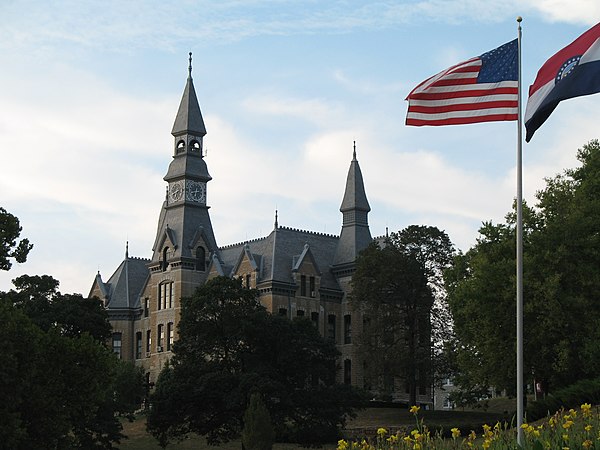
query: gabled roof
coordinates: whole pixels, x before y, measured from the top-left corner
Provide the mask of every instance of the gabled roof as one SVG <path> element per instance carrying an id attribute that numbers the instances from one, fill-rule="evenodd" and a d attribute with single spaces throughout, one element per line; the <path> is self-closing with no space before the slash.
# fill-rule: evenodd
<path id="1" fill-rule="evenodd" d="M 292 271 L 298 271 L 302 265 L 305 260 L 310 260 L 314 266 L 316 271 L 321 275 L 321 271 L 317 262 L 313 256 L 309 245 L 305 243 L 302 253 L 293 257 L 293 264 Z"/>
<path id="2" fill-rule="evenodd" d="M 311 254 L 315 264 L 321 271 L 321 287 L 339 290 L 340 288 L 332 273 L 328 269 L 332 264 L 338 240 L 337 236 L 283 227 L 278 227 L 266 237 L 224 247 L 220 249 L 220 255 L 224 267 L 236 267 L 241 254 L 246 246 L 248 252 L 252 254 L 257 266 L 261 267 L 260 276 L 258 282 L 269 281 L 288 283 L 293 283 L 292 273 L 300 255 Z M 258 257 L 262 258 L 260 263 Z M 307 244 L 310 250 L 306 249 Z"/>

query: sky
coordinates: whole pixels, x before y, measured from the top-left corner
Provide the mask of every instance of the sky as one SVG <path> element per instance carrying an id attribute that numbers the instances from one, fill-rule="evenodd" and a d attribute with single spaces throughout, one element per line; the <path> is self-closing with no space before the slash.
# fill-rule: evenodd
<path id="1" fill-rule="evenodd" d="M 123 259 L 127 241 L 131 256 L 150 258 L 166 184 L 163 179 L 173 155 L 172 127 L 187 76 L 189 51 L 193 52 L 193 80 L 208 133 L 204 140 L 207 166 L 213 179 L 208 185 L 207 201 L 218 244 L 222 246 L 269 235 L 278 209 L 279 225 L 339 235 L 343 215 L 339 212 L 354 141 L 371 209 L 368 220 L 373 237 L 414 225 L 432 225 L 446 231 L 459 250 L 466 251 L 475 244 L 482 221 L 502 222 L 516 195 L 517 122 L 504 122 L 442 127 L 405 127 L 406 95 L 423 80 L 452 65 L 491 50 L 517 37 L 517 16 L 523 16 L 523 96 L 544 61 L 600 20 L 600 3 L 596 0 L 267 0 L 89 1 L 3 0 L 0 5 L 0 205 L 20 219 L 23 235 L 35 245 L 26 262 L 0 274 L 0 291 L 11 289 L 11 280 L 23 274 L 51 275 L 60 281 L 60 292 L 88 294 L 98 270 L 106 282 Z M 545 179 L 577 165 L 576 150 L 599 135 L 600 95 L 563 101 L 529 143 L 523 143 L 523 196 L 532 205 Z"/>

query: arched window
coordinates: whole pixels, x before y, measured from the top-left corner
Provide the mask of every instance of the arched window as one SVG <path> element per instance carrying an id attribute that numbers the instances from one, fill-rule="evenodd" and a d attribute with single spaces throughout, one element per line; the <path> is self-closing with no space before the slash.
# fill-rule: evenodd
<path id="1" fill-rule="evenodd" d="M 201 148 L 200 143 L 196 140 L 194 140 L 190 142 L 190 151 L 195 152 L 200 152 Z"/>
<path id="2" fill-rule="evenodd" d="M 347 358 L 344 362 L 344 375 L 343 373 L 344 380 L 344 384 L 348 384 L 347 385 L 351 384 L 352 378 L 352 367 L 351 360 Z"/>
<path id="3" fill-rule="evenodd" d="M 179 140 L 176 147 L 176 154 L 179 154 L 184 152 L 185 150 L 185 141 L 183 140 Z"/>
<path id="4" fill-rule="evenodd" d="M 168 252 L 169 248 L 168 246 L 164 248 L 162 254 L 162 263 L 161 267 L 162 271 L 166 271 L 168 266 Z"/>
<path id="5" fill-rule="evenodd" d="M 205 266 L 206 261 L 205 260 L 205 250 L 203 247 L 199 246 L 196 249 L 196 270 L 199 271 L 205 271 L 206 267 Z"/>

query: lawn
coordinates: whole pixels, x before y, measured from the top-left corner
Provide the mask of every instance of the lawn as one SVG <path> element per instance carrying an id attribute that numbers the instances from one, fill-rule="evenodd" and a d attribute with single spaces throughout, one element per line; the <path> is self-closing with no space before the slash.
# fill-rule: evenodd
<path id="1" fill-rule="evenodd" d="M 381 426 L 395 431 L 401 429 L 411 429 L 415 424 L 415 417 L 405 408 L 369 408 L 359 412 L 357 418 L 348 422 L 344 435 L 348 437 L 371 436 L 375 435 L 377 428 Z M 494 424 L 499 420 L 511 420 L 503 412 L 499 412 L 491 407 L 486 411 L 421 411 L 418 416 L 424 419 L 430 428 L 443 428 L 447 431 L 454 426 L 468 430 L 475 427 L 479 428 L 483 423 Z M 145 431 L 145 416 L 140 416 L 134 423 L 124 422 L 124 434 L 129 438 L 122 441 L 118 448 L 126 450 L 160 450 L 156 440 Z M 242 447 L 239 439 L 215 448 L 207 446 L 203 438 L 195 436 L 182 442 L 169 445 L 167 449 L 183 450 L 194 449 L 209 450 L 213 449 L 224 450 L 238 450 Z M 288 450 L 297 449 L 297 445 L 289 444 L 276 444 L 273 450 Z M 331 450 L 337 446 L 333 443 L 324 448 Z"/>

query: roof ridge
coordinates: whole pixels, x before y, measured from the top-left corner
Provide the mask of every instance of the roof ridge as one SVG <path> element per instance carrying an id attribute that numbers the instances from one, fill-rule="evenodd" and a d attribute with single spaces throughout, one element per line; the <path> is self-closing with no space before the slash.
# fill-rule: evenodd
<path id="1" fill-rule="evenodd" d="M 233 244 L 229 244 L 224 246 L 219 247 L 219 250 L 222 250 L 232 248 L 249 243 L 267 239 L 270 236 L 263 236 L 265 237 L 256 238 L 239 242 Z"/>
<path id="2" fill-rule="evenodd" d="M 284 226 L 279 226 L 279 229 L 283 229 L 285 230 L 304 233 L 312 235 L 315 235 L 328 237 L 339 238 L 339 236 L 338 235 L 321 232 L 312 231 L 310 230 L 306 230 L 295 228 Z"/>

